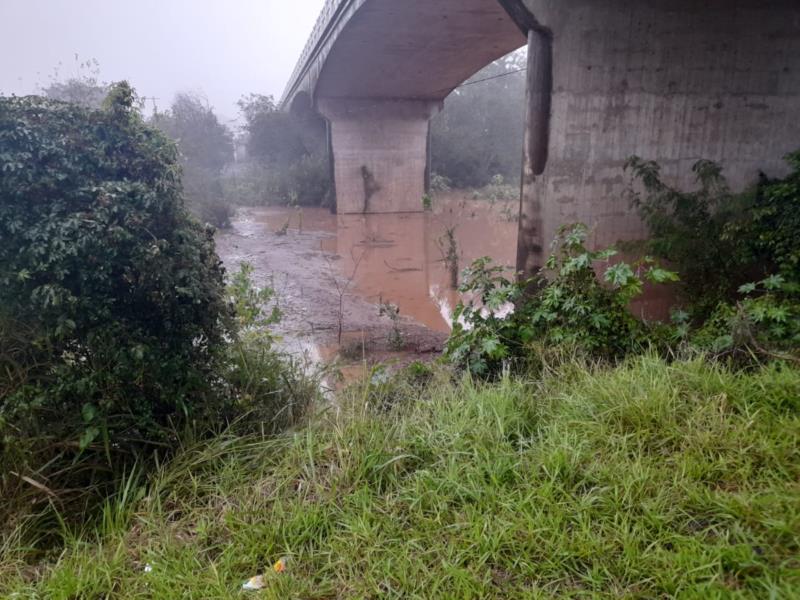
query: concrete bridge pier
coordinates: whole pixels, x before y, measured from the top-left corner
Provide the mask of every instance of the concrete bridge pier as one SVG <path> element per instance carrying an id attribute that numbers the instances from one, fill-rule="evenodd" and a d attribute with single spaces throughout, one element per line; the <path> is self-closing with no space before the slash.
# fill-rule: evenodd
<path id="1" fill-rule="evenodd" d="M 426 191 L 429 146 L 429 121 L 441 108 L 441 101 L 380 99 L 319 98 L 317 102 L 318 110 L 329 120 L 331 136 L 338 214 L 359 214 L 401 212 L 419 212 L 422 208 L 422 198 Z"/>
<path id="2" fill-rule="evenodd" d="M 623 167 L 631 155 L 659 162 L 666 183 L 688 190 L 698 186 L 691 167 L 700 158 L 719 162 L 734 192 L 757 182 L 760 171 L 773 178 L 786 175 L 785 155 L 800 148 L 800 1 L 793 0 L 499 0 L 522 28 L 529 32 L 528 105 L 517 269 L 530 275 L 541 265 L 559 226 L 580 221 L 590 226 L 590 245 L 597 248 L 646 237 L 648 232 L 626 194 L 630 184 Z"/>

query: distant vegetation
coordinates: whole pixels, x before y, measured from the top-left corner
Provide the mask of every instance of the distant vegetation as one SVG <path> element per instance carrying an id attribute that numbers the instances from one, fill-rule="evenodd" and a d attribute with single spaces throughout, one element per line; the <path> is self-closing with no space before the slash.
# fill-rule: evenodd
<path id="1" fill-rule="evenodd" d="M 272 96 L 251 93 L 243 96 L 239 103 L 241 125 L 238 131 L 221 122 L 215 110 L 200 93 L 178 93 L 166 110 L 156 110 L 148 120 L 178 144 L 184 190 L 188 208 L 201 220 L 220 228 L 229 227 L 237 206 L 279 205 L 332 207 L 334 201 L 331 165 L 328 154 L 325 119 L 312 110 L 296 113 L 279 110 Z M 475 189 L 474 197 L 492 202 L 518 199 L 525 100 L 525 52 L 519 51 L 489 65 L 447 98 L 444 109 L 432 122 L 432 189 L 434 193 L 452 189 Z M 41 92 L 49 98 L 98 109 L 109 90 L 109 85 L 101 80 L 98 62 L 90 60 L 76 64 L 76 75 L 64 78 L 57 71 Z M 142 111 L 146 102 L 136 98 L 136 106 Z"/>
<path id="2" fill-rule="evenodd" d="M 332 201 L 331 171 L 327 150 L 326 126 L 324 120 L 317 113 L 295 114 L 279 110 L 271 97 L 252 94 L 242 98 L 239 104 L 245 122 L 243 135 L 246 141 L 247 159 L 238 165 L 227 180 L 230 195 L 239 198 L 240 203 L 246 205 L 285 204 L 306 206 L 311 205 L 331 206 Z"/>
<path id="3" fill-rule="evenodd" d="M 227 127 L 220 123 L 215 113 L 204 99 L 196 95 L 183 93 L 176 96 L 169 110 L 155 113 L 151 119 L 151 123 L 177 142 L 181 156 L 183 185 L 190 208 L 204 221 L 221 228 L 228 227 L 236 206 L 224 195 L 223 182 L 223 172 L 234 160 L 233 134 Z"/>
<path id="4" fill-rule="evenodd" d="M 493 63 L 473 76 L 466 84 L 453 92 L 445 101 L 443 111 L 432 120 L 432 170 L 439 179 L 438 184 L 444 183 L 453 188 L 483 188 L 499 181 L 518 189 L 522 157 L 526 94 L 525 88 L 527 56 L 525 51 L 519 51 Z"/>

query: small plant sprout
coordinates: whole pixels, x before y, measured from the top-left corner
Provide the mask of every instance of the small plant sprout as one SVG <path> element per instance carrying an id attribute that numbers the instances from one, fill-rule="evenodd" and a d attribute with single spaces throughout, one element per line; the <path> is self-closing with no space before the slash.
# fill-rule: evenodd
<path id="1" fill-rule="evenodd" d="M 379 306 L 379 315 L 388 317 L 392 324 L 392 330 L 389 337 L 389 347 L 393 350 L 402 350 L 404 343 L 403 336 L 400 327 L 400 311 L 399 306 L 381 299 Z"/>

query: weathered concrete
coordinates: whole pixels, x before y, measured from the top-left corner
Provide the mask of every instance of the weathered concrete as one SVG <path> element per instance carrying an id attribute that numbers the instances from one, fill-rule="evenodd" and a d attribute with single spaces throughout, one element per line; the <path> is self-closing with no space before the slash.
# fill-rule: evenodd
<path id="1" fill-rule="evenodd" d="M 283 97 L 282 106 L 289 108 L 312 97 L 314 105 L 330 120 L 338 212 L 343 213 L 420 211 L 427 183 L 428 122 L 450 92 L 482 67 L 524 44 L 525 36 L 497 0 L 331 0 L 326 5 L 309 43 Z"/>
<path id="2" fill-rule="evenodd" d="M 772 176 L 785 173 L 784 154 L 800 148 L 800 2 L 791 0 L 523 0 L 534 18 L 552 40 L 552 67 L 545 66 L 550 57 L 534 50 L 529 57 L 532 74 L 551 67 L 553 80 L 550 130 L 542 130 L 536 111 L 538 88 L 533 82 L 524 175 L 519 266 L 529 271 L 542 261 L 541 245 L 546 246 L 557 228 L 565 223 L 582 221 L 591 227 L 593 245 L 600 246 L 645 236 L 645 230 L 625 198 L 624 162 L 633 155 L 660 162 L 667 181 L 687 188 L 693 186 L 691 167 L 700 157 L 720 161 L 735 190 L 755 182 L 759 169 Z M 539 148 L 545 138 L 549 150 L 546 166 L 541 170 Z"/>
<path id="3" fill-rule="evenodd" d="M 334 170 L 338 213 L 343 214 L 366 213 L 419 212 L 422 207 L 422 198 L 425 192 L 425 174 L 427 167 L 428 132 L 430 119 L 440 106 L 438 102 L 406 100 L 357 100 L 324 98 L 318 101 L 320 112 L 330 121 L 333 146 Z"/>
<path id="4" fill-rule="evenodd" d="M 701 157 L 719 161 L 736 190 L 755 180 L 759 169 L 772 176 L 784 173 L 783 155 L 800 147 L 800 1 L 786 0 L 329 0 L 284 96 L 283 106 L 311 102 L 330 119 L 340 211 L 419 210 L 425 179 L 426 119 L 448 93 L 482 66 L 523 44 L 529 32 L 529 111 L 526 130 L 518 267 L 529 273 L 538 267 L 558 226 L 580 220 L 590 225 L 594 246 L 643 237 L 645 230 L 625 197 L 624 163 L 632 154 L 661 163 L 668 181 L 684 187 L 692 186 L 691 165 Z"/>

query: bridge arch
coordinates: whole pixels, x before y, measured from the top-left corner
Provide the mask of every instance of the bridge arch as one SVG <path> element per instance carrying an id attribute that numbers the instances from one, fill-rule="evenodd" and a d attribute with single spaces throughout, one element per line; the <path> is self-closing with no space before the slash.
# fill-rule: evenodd
<path id="1" fill-rule="evenodd" d="M 778 177 L 786 172 L 783 156 L 797 149 L 800 138 L 800 4 L 795 0 L 646 0 L 328 0 L 282 100 L 285 107 L 302 91 L 329 120 L 339 212 L 420 210 L 424 190 L 428 121 L 451 90 L 484 65 L 528 41 L 528 107 L 523 167 L 518 270 L 531 274 L 541 264 L 543 249 L 561 224 L 581 220 L 591 227 L 593 245 L 602 246 L 626 239 L 641 239 L 647 232 L 626 199 L 623 165 L 632 154 L 661 163 L 666 181 L 684 188 L 692 187 L 691 164 L 700 157 L 715 160 L 724 167 L 734 190 L 754 182 L 759 171 Z"/>

